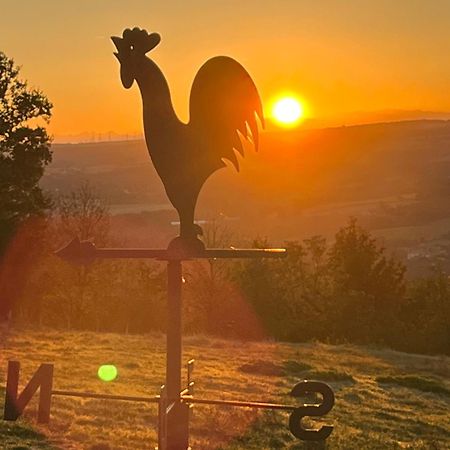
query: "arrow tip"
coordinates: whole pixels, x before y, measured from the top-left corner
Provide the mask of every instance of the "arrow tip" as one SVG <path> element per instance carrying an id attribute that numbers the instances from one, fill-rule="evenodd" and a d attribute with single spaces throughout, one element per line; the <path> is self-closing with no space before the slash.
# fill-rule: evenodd
<path id="1" fill-rule="evenodd" d="M 88 264 L 92 262 L 95 258 L 96 249 L 95 244 L 89 241 L 80 241 L 78 237 L 76 237 L 68 244 L 55 252 L 55 255 L 71 263 L 84 264 Z"/>

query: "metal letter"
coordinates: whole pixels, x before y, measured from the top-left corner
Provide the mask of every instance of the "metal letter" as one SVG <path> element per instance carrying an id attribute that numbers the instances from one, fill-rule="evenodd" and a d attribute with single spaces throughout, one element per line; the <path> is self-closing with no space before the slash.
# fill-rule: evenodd
<path id="1" fill-rule="evenodd" d="M 303 428 L 301 422 L 302 418 L 309 416 L 313 417 L 322 416 L 328 413 L 334 407 L 334 394 L 330 386 L 322 382 L 306 380 L 295 385 L 291 392 L 291 396 L 298 397 L 308 393 L 320 393 L 323 397 L 322 403 L 315 405 L 306 405 L 296 408 L 291 414 L 289 420 L 289 429 L 294 436 L 302 440 L 309 441 L 318 441 L 327 439 L 333 430 L 333 426 L 324 426 L 316 430 Z"/>
<path id="2" fill-rule="evenodd" d="M 53 380 L 53 364 L 41 364 L 38 370 L 33 376 L 20 395 L 18 395 L 18 390 L 20 366 L 20 362 L 16 361 L 8 361 L 8 369 L 5 404 L 4 411 L 4 420 L 11 421 L 16 421 L 22 414 L 25 408 L 37 390 L 40 389 L 39 397 L 38 416 L 38 423 L 48 423 L 50 418 L 50 411 Z"/>

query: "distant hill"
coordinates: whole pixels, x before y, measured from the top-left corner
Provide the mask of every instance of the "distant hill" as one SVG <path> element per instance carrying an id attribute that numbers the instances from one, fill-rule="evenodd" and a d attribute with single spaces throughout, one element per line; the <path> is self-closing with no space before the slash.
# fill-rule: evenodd
<path id="1" fill-rule="evenodd" d="M 311 119 L 307 122 L 308 127 L 323 128 L 333 126 L 340 126 L 345 125 L 349 126 L 365 124 L 370 124 L 391 122 L 406 121 L 433 120 L 450 120 L 450 112 L 435 111 L 417 110 L 385 109 L 386 110 L 364 111 L 356 111 L 344 113 L 334 117 Z"/>
<path id="2" fill-rule="evenodd" d="M 263 132 L 261 136 L 261 149 L 257 155 L 248 145 L 246 156 L 242 161 L 239 175 L 231 167 L 212 176 L 202 192 L 198 208 L 197 218 L 225 217 L 247 236 L 266 235 L 276 240 L 301 238 L 316 233 L 331 234 L 352 215 L 359 217 L 363 224 L 373 230 L 400 230 L 407 226 L 409 233 L 398 232 L 394 240 L 440 237 L 450 230 L 450 120 L 419 120 L 321 129 Z M 42 180 L 42 186 L 51 191 L 67 192 L 79 186 L 83 179 L 90 180 L 109 201 L 114 213 L 140 213 L 146 210 L 145 217 L 158 217 L 167 223 L 176 218 L 149 158 L 144 141 L 124 141 L 83 144 L 55 144 L 53 161 Z M 383 234 L 389 238 L 390 231 Z"/>

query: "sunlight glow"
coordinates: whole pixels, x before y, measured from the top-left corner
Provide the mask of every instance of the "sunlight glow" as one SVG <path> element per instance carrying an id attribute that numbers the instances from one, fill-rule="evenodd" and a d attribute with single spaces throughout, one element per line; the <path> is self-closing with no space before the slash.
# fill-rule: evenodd
<path id="1" fill-rule="evenodd" d="M 272 116 L 276 122 L 284 126 L 294 126 L 298 124 L 304 115 L 304 108 L 301 102 L 294 97 L 288 96 L 290 97 L 284 97 L 280 99 L 273 104 L 272 111 Z"/>

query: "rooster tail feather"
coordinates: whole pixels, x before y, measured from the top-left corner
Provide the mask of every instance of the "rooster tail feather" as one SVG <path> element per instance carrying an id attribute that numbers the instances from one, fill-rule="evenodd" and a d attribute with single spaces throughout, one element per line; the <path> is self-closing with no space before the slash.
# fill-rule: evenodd
<path id="1" fill-rule="evenodd" d="M 237 151 L 240 155 L 244 156 L 244 152 L 240 135 L 239 131 L 236 130 L 233 135 L 232 145 L 233 149 Z"/>
<path id="2" fill-rule="evenodd" d="M 240 64 L 229 57 L 219 56 L 209 60 L 201 67 L 194 80 L 190 96 L 190 117 L 189 126 L 208 144 L 200 147 L 195 151 L 204 152 L 199 158 L 209 161 L 211 174 L 220 167 L 218 163 L 224 159 L 229 160 L 238 170 L 239 164 L 235 151 L 243 157 L 244 153 L 240 135 L 254 143 L 255 150 L 259 145 L 257 116 L 264 124 L 261 101 L 255 85 L 250 76 Z"/>

